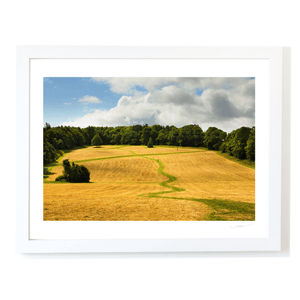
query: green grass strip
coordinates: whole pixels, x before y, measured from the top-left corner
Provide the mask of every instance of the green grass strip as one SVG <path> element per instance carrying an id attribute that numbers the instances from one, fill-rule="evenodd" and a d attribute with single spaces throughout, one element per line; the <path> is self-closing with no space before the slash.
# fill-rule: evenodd
<path id="1" fill-rule="evenodd" d="M 95 150 L 93 149 L 97 148 L 97 150 L 108 150 L 119 149 L 127 146 L 125 145 L 121 145 L 119 146 L 114 146 L 103 148 L 100 146 L 99 147 L 93 146 L 88 146 L 87 149 L 84 150 Z"/>
<path id="2" fill-rule="evenodd" d="M 169 193 L 185 191 L 185 189 L 169 185 L 171 183 L 177 180 L 176 177 L 165 172 L 164 171 L 165 165 L 160 161 L 156 159 L 152 158 L 144 157 L 146 158 L 155 161 L 159 164 L 158 173 L 159 173 L 167 177 L 169 179 L 158 184 L 171 190 L 153 193 L 142 194 L 137 195 L 152 198 L 160 198 L 171 199 L 200 202 L 205 204 L 212 208 L 214 211 L 209 214 L 205 216 L 205 220 L 217 221 L 234 220 L 232 221 L 247 220 L 251 221 L 255 219 L 255 204 L 237 201 L 210 199 L 185 198 L 161 196 Z"/>
<path id="3" fill-rule="evenodd" d="M 67 154 L 71 152 L 72 151 L 67 151 L 69 152 L 66 152 L 55 161 L 58 162 L 62 161 L 62 160 Z"/>
<path id="4" fill-rule="evenodd" d="M 133 151 L 128 149 L 126 149 L 122 150 L 124 151 L 128 151 L 134 156 L 138 155 Z"/>
<path id="5" fill-rule="evenodd" d="M 222 153 L 221 151 L 214 151 L 216 154 L 224 158 L 237 163 L 243 166 L 253 169 L 255 169 L 255 161 L 250 161 L 247 159 L 242 160 L 230 155 L 226 153 Z"/>
<path id="6" fill-rule="evenodd" d="M 180 200 L 184 200 L 200 202 L 205 204 L 212 208 L 215 211 L 205 216 L 205 220 L 213 220 L 220 221 L 224 220 L 243 221 L 247 220 L 248 221 L 255 221 L 255 203 L 250 203 L 238 201 L 211 199 L 186 198 L 171 197 L 161 197 L 166 198 Z"/>
<path id="7" fill-rule="evenodd" d="M 44 180 L 42 181 L 45 183 L 59 183 L 61 182 L 56 182 L 48 181 L 47 178 L 54 173 L 52 173 L 53 168 L 59 166 L 63 164 L 61 163 L 59 163 L 66 155 L 72 151 L 73 150 L 67 150 L 64 154 L 57 159 L 55 163 L 49 164 L 43 168 L 47 168 L 48 174 L 44 175 L 43 176 Z M 123 157 L 125 156 L 117 156 L 113 157 L 105 157 L 93 159 L 83 160 L 75 161 L 76 163 L 81 162 L 89 161 L 106 159 L 119 158 Z M 133 154 L 131 155 L 126 155 L 125 157 L 131 157 L 135 155 L 138 155 L 133 151 L 129 150 L 125 150 L 125 151 L 129 151 Z M 128 146 L 126 145 L 121 145 L 123 146 L 114 147 L 113 149 L 120 149 Z M 50 167 L 48 167 L 46 167 L 49 166 L 50 164 Z M 103 150 L 105 149 L 100 149 Z M 113 148 L 109 148 L 111 149 Z M 77 150 L 76 148 L 75 150 Z M 88 148 L 87 150 L 89 150 Z M 62 183 L 64 183 L 63 181 Z"/>
<path id="8" fill-rule="evenodd" d="M 56 162 L 54 163 L 52 163 L 51 166 L 47 167 L 44 167 L 45 170 L 45 168 L 47 169 L 47 173 L 43 175 L 44 181 L 45 182 L 47 182 L 47 178 L 51 175 L 53 174 L 52 171 L 54 168 L 60 165 L 62 165 Z"/>
<path id="9" fill-rule="evenodd" d="M 203 152 L 208 151 L 208 149 L 203 147 L 199 147 L 183 146 L 179 146 L 163 145 L 156 145 L 152 148 L 175 148 L 179 149 L 179 151 L 184 149 L 189 150 L 187 149 L 196 150 L 196 149 Z M 147 148 L 146 146 L 145 148 Z"/>
<path id="10" fill-rule="evenodd" d="M 122 156 L 118 156 L 104 157 L 96 158 L 81 160 L 74 161 L 74 163 L 79 163 L 91 161 L 106 160 L 110 159 L 121 158 L 132 157 L 132 155 L 126 155 Z"/>
<path id="11" fill-rule="evenodd" d="M 132 155 L 114 156 L 109 157 L 91 158 L 93 159 L 79 160 L 73 162 L 77 163 L 90 161 L 105 160 L 110 159 L 121 158 L 134 157 L 132 156 L 139 157 L 151 156 L 164 155 L 174 155 L 190 153 L 204 152 L 202 151 L 193 151 L 183 152 L 167 153 L 163 153 L 145 154 L 137 154 L 130 150 L 125 150 L 132 152 Z"/>
<path id="12" fill-rule="evenodd" d="M 165 181 L 159 183 L 159 185 L 164 187 L 170 189 L 169 191 L 164 191 L 160 192 L 143 194 L 137 196 L 156 197 L 162 197 L 159 195 L 175 192 L 185 191 L 185 189 L 184 189 L 169 185 L 171 183 L 177 180 L 177 178 L 176 177 L 165 172 L 164 171 L 165 165 L 160 161 L 156 159 L 147 157 L 144 157 L 144 158 L 152 160 L 158 163 L 159 165 L 157 172 L 169 178 Z"/>

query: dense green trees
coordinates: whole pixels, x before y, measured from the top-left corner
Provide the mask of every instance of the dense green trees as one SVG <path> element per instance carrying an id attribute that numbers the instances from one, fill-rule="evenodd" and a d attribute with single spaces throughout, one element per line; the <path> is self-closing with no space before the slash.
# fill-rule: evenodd
<path id="1" fill-rule="evenodd" d="M 236 133 L 234 139 L 233 156 L 234 156 L 240 159 L 245 159 L 246 157 L 246 152 L 245 147 L 246 147 L 249 136 L 251 129 L 247 127 L 241 127 L 241 128 L 236 130 Z"/>
<path id="2" fill-rule="evenodd" d="M 151 127 L 148 126 L 148 124 L 145 124 L 143 127 L 141 134 L 141 136 L 140 140 L 142 145 L 147 145 L 150 137 Z"/>
<path id="3" fill-rule="evenodd" d="M 61 126 L 52 128 L 47 122 L 43 130 L 43 147 L 44 165 L 54 161 L 58 157 L 62 154 L 61 150 L 71 149 L 77 146 L 78 147 L 84 146 L 86 144 L 86 140 L 84 136 L 85 129 L 74 127 L 65 127 Z"/>
<path id="4" fill-rule="evenodd" d="M 140 136 L 138 132 L 133 129 L 133 126 L 128 126 L 130 127 L 126 127 L 122 128 L 120 133 L 121 137 L 121 144 L 124 145 L 139 145 L 140 143 Z"/>
<path id="5" fill-rule="evenodd" d="M 85 182 L 89 182 L 90 178 L 90 173 L 87 168 L 81 165 L 77 165 L 73 161 L 71 165 L 69 161 L 70 160 L 66 159 L 63 162 L 63 166 L 64 170 L 62 176 L 59 176 L 54 180 L 59 181 L 63 181 L 75 183 Z"/>
<path id="6" fill-rule="evenodd" d="M 235 130 L 228 134 L 224 141 L 220 147 L 220 151 L 221 151 L 237 158 L 242 159 L 248 159 L 254 162 L 255 158 L 255 127 L 250 128 L 246 127 L 242 127 Z"/>
<path id="7" fill-rule="evenodd" d="M 159 132 L 158 136 L 156 140 L 156 143 L 159 145 L 166 145 L 167 143 L 167 135 L 164 129 L 161 129 Z"/>
<path id="8" fill-rule="evenodd" d="M 160 145 L 202 147 L 206 147 L 211 150 L 219 150 L 232 156 L 235 156 L 241 159 L 247 158 L 251 160 L 255 160 L 255 128 L 242 127 L 231 132 L 227 136 L 227 133 L 215 127 L 209 127 L 205 133 L 198 125 L 188 125 L 178 128 L 174 126 L 148 125 L 149 124 L 141 125 L 110 127 L 94 127 L 90 126 L 86 128 L 64 126 L 52 127 L 47 122 L 44 127 L 44 164 L 48 164 L 54 161 L 62 155 L 63 151 L 86 145 L 95 145 L 95 138 L 103 144 L 108 145 L 148 145 L 150 137 L 153 145 Z"/>
<path id="9" fill-rule="evenodd" d="M 219 149 L 221 145 L 224 141 L 227 135 L 227 133 L 215 127 L 209 127 L 204 136 L 204 145 L 210 150 L 219 150 Z"/>
<path id="10" fill-rule="evenodd" d="M 168 141 L 167 143 L 168 145 L 177 146 L 179 145 L 179 138 L 178 140 L 179 135 L 179 131 L 175 126 L 171 126 L 171 130 L 169 132 L 168 137 Z"/>
<path id="11" fill-rule="evenodd" d="M 253 128 L 251 129 L 247 143 L 247 146 L 245 147 L 246 155 L 247 158 L 252 161 L 255 161 L 255 127 L 251 127 Z"/>
<path id="12" fill-rule="evenodd" d="M 178 138 L 178 142 L 180 146 L 188 146 L 197 147 L 204 146 L 203 142 L 204 140 L 204 134 L 202 129 L 197 125 L 188 125 L 181 127 L 179 130 Z"/>
<path id="13" fill-rule="evenodd" d="M 43 150 L 43 154 L 44 164 L 46 164 L 55 161 L 62 153 L 59 149 L 54 147 L 53 145 L 48 142 L 44 142 Z"/>

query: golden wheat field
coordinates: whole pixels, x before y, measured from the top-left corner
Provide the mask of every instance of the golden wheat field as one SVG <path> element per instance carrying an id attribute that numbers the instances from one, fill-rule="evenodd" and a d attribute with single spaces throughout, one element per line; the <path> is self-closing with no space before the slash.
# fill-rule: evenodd
<path id="1" fill-rule="evenodd" d="M 44 221 L 65 220 L 92 220 L 105 221 L 138 220 L 142 221 L 173 220 L 193 221 L 200 220 L 253 220 L 255 212 L 255 170 L 226 159 L 211 151 L 202 148 L 162 147 L 148 148 L 144 146 L 103 146 L 99 148 L 89 147 L 72 151 L 63 157 L 86 167 L 90 172 L 90 183 L 71 183 L 55 182 L 55 178 L 62 174 L 63 169 L 60 164 L 51 169 L 51 175 L 44 180 Z"/>
<path id="2" fill-rule="evenodd" d="M 159 182 L 164 181 L 165 177 L 157 172 L 157 164 L 153 161 L 146 159 L 142 157 L 137 157 L 133 156 L 131 157 L 110 159 L 104 160 L 99 160 L 89 161 L 78 163 L 87 167 L 90 172 L 90 181 L 94 183 L 95 182 L 152 182 Z M 49 176 L 49 180 L 55 180 L 56 176 L 62 175 L 63 167 L 59 166 L 52 170 L 54 174 Z"/>
<path id="3" fill-rule="evenodd" d="M 138 194 L 142 193 L 163 191 L 164 188 L 154 184 L 116 184 L 106 183 L 102 184 L 96 183 L 91 184 L 44 184 L 44 220 L 106 220 L 110 221 L 117 220 L 150 220 L 154 221 L 159 220 L 197 220 L 201 219 L 210 211 L 209 207 L 201 203 L 167 199 L 156 199 L 145 197 L 139 197 Z"/>
<path id="4" fill-rule="evenodd" d="M 194 148 L 176 147 L 163 147 L 159 146 L 154 148 L 149 148 L 141 146 L 129 146 L 131 147 L 122 148 L 125 150 L 133 151 L 137 154 L 150 154 L 169 153 L 174 153 L 187 152 L 200 151 L 204 151 L 202 148 L 202 150 Z"/>
<path id="5" fill-rule="evenodd" d="M 160 156 L 156 156 L 156 158 L 162 161 L 166 166 L 164 171 L 177 177 L 177 181 L 173 184 L 180 188 L 184 188 L 186 191 L 180 192 L 180 197 L 191 198 L 219 199 L 239 201 L 253 203 L 255 202 L 255 170 L 249 168 L 236 163 L 219 156 L 214 152 L 206 151 L 208 152 L 202 152 L 183 154 L 176 156 L 168 155 Z M 175 196 L 177 195 L 172 193 L 168 196 Z"/>
<path id="6" fill-rule="evenodd" d="M 87 148 L 88 149 L 84 148 L 85 149 L 81 149 L 75 150 L 67 154 L 64 158 L 64 159 L 68 159 L 71 161 L 83 160 L 90 159 L 106 157 L 121 156 L 131 155 L 130 154 L 130 152 L 122 150 L 127 148 L 120 149 L 100 148 L 91 148 L 93 149 Z"/>

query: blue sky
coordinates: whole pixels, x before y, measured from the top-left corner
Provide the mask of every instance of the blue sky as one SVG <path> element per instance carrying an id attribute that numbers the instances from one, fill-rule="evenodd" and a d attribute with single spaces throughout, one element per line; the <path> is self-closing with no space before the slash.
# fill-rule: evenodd
<path id="1" fill-rule="evenodd" d="M 216 78 L 195 78 L 139 77 L 135 78 L 127 77 L 105 78 L 71 77 L 44 77 L 44 125 L 47 121 L 52 127 L 61 125 L 81 127 L 94 126 L 128 126 L 138 124 L 153 124 L 182 126 L 192 124 L 197 124 L 204 130 L 211 126 L 217 127 L 229 132 L 242 126 L 252 127 L 255 123 L 255 78 L 244 78 Z"/>
<path id="2" fill-rule="evenodd" d="M 93 81 L 89 78 L 85 77 L 48 77 L 44 79 L 44 123 L 47 122 L 51 124 L 51 126 L 57 126 L 64 122 L 71 122 L 76 120 L 77 118 L 82 117 L 88 112 L 92 112 L 96 109 L 108 110 L 117 105 L 117 103 L 120 98 L 119 94 L 111 92 L 109 85 L 105 83 L 101 83 Z M 86 96 L 95 97 L 99 99 L 99 103 L 86 102 L 77 102 Z"/>

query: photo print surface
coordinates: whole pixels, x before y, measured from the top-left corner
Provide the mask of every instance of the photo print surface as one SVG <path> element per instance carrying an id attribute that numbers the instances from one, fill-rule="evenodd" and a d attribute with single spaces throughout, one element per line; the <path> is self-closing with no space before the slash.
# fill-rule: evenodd
<path id="1" fill-rule="evenodd" d="M 169 77 L 108 77 L 43 77 L 43 109 L 44 117 L 43 140 L 44 181 L 43 186 L 43 221 L 255 221 L 255 78 L 249 77 L 200 77 Z"/>

